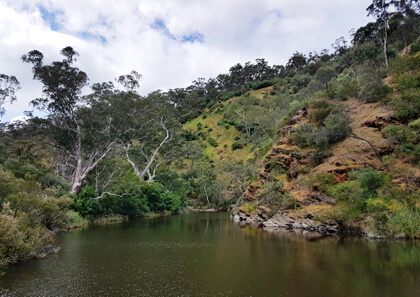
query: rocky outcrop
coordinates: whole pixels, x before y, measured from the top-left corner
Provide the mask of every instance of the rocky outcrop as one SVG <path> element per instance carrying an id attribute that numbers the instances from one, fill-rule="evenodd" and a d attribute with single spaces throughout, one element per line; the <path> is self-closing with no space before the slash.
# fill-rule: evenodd
<path id="1" fill-rule="evenodd" d="M 236 222 L 246 222 L 246 223 L 259 226 L 263 224 L 267 219 L 273 215 L 272 210 L 266 207 L 262 206 L 257 207 L 255 212 L 249 213 L 245 211 L 235 204 L 234 204 L 230 206 L 229 210 L 231 214 L 231 219 Z"/>
<path id="2" fill-rule="evenodd" d="M 263 225 L 264 229 L 280 229 L 280 228 L 293 230 L 294 229 L 298 229 L 305 230 L 313 232 L 328 233 L 337 233 L 339 230 L 339 226 L 335 224 L 330 224 L 313 220 L 311 215 L 301 215 L 290 213 L 286 211 L 279 211 L 276 215 L 264 222 Z"/>
<path id="3" fill-rule="evenodd" d="M 371 119 L 364 122 L 361 126 L 367 126 L 365 127 L 375 128 L 379 130 L 381 130 L 388 125 L 393 124 L 401 124 L 396 117 L 389 115 L 387 116 L 378 116 L 374 119 Z"/>
<path id="4" fill-rule="evenodd" d="M 298 201 L 299 204 L 304 206 L 313 205 L 335 205 L 336 203 L 334 199 L 323 194 L 319 193 L 309 193 L 302 201 Z"/>
<path id="5" fill-rule="evenodd" d="M 252 185 L 250 186 L 249 186 L 243 194 L 243 200 L 246 201 L 250 202 L 251 201 L 256 201 L 257 199 L 255 195 L 258 190 L 258 189 L 262 188 L 260 186 Z"/>

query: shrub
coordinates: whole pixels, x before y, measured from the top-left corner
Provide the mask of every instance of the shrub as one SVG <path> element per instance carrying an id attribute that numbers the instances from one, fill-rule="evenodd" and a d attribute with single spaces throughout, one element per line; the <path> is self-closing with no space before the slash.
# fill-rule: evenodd
<path id="1" fill-rule="evenodd" d="M 241 143 L 235 142 L 231 145 L 231 149 L 233 150 L 242 149 L 243 147 L 243 145 Z"/>
<path id="2" fill-rule="evenodd" d="M 338 200 L 338 201 L 351 202 L 355 202 L 359 201 L 364 200 L 362 195 L 363 191 L 361 188 L 361 186 L 360 182 L 356 181 L 349 181 L 342 183 L 338 184 L 331 188 L 327 190 L 327 194 L 332 197 Z"/>
<path id="3" fill-rule="evenodd" d="M 330 150 L 319 150 L 321 151 L 316 151 L 311 155 L 311 159 L 313 163 L 314 166 L 317 166 L 323 163 L 323 160 L 332 156 L 333 154 L 334 153 Z"/>
<path id="4" fill-rule="evenodd" d="M 175 194 L 170 191 L 166 191 L 161 194 L 161 196 L 162 206 L 163 210 L 169 211 L 173 213 L 177 212 L 182 205 L 182 202 L 179 196 Z"/>
<path id="5" fill-rule="evenodd" d="M 208 137 L 207 140 L 207 141 L 210 145 L 214 147 L 218 147 L 219 145 L 217 141 L 213 138 L 212 137 Z"/>
<path id="6" fill-rule="evenodd" d="M 269 80 L 263 80 L 265 81 L 260 82 L 262 81 L 255 82 L 252 84 L 252 88 L 253 90 L 257 90 L 263 88 L 268 87 L 273 85 L 273 82 Z"/>
<path id="7" fill-rule="evenodd" d="M 350 178 L 356 179 L 360 184 L 360 185 L 363 190 L 363 196 L 366 198 L 376 197 L 378 189 L 385 185 L 385 180 L 384 175 L 376 171 L 372 168 L 366 168 L 356 171 L 350 172 Z"/>
<path id="8" fill-rule="evenodd" d="M 420 237 L 420 214 L 418 210 L 403 209 L 403 210 L 397 211 L 394 215 L 390 216 L 389 221 L 390 230 L 394 234 L 398 234 L 403 233 L 410 237 Z"/>
<path id="9" fill-rule="evenodd" d="M 199 131 L 202 130 L 203 126 L 201 122 L 198 122 L 197 126 L 197 130 Z"/>
<path id="10" fill-rule="evenodd" d="M 337 205 L 336 207 L 328 209 L 321 211 L 314 216 L 313 219 L 319 221 L 323 222 L 327 222 L 338 223 L 340 226 L 340 228 L 349 229 L 354 229 L 357 225 L 357 221 L 363 218 L 362 213 L 358 210 L 354 208 L 350 208 L 345 205 Z"/>
<path id="11" fill-rule="evenodd" d="M 328 103 L 324 100 L 319 100 L 310 104 L 309 115 L 309 121 L 314 124 L 319 125 L 321 125 L 330 113 L 332 109 L 332 105 Z"/>
<path id="12" fill-rule="evenodd" d="M 86 218 L 91 219 L 101 216 L 103 213 L 102 205 L 98 202 L 99 201 L 92 199 L 96 197 L 95 191 L 91 186 L 87 186 L 82 189 L 79 195 L 74 198 L 74 202 L 73 209 L 81 215 Z"/>
<path id="13" fill-rule="evenodd" d="M 372 212 L 384 212 L 389 210 L 388 203 L 384 199 L 378 198 L 376 199 L 371 199 L 367 200 L 366 210 Z"/>
<path id="14" fill-rule="evenodd" d="M 414 139 L 414 142 L 417 136 L 416 133 L 406 126 L 403 126 L 389 125 L 382 130 L 382 133 L 385 138 L 392 138 L 400 143 L 411 143 Z"/>
<path id="15" fill-rule="evenodd" d="M 333 79 L 331 83 L 331 87 L 330 96 L 333 98 L 344 100 L 351 97 L 358 97 L 358 94 L 360 90 L 360 88 L 358 84 L 356 79 L 347 75 L 340 75 L 335 79 Z"/>
<path id="16" fill-rule="evenodd" d="M 194 141 L 199 139 L 199 137 L 197 133 L 189 129 L 188 130 L 184 130 L 182 134 L 181 132 L 181 137 L 182 137 L 187 141 Z"/>

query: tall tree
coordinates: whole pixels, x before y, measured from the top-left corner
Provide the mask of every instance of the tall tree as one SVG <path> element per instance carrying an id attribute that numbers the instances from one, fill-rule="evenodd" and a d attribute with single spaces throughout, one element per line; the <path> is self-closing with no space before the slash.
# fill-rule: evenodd
<path id="1" fill-rule="evenodd" d="M 44 56 L 41 52 L 34 50 L 22 56 L 23 62 L 32 64 L 32 69 L 35 80 L 39 80 L 43 85 L 42 92 L 45 97 L 32 100 L 33 106 L 48 113 L 47 119 L 35 118 L 31 121 L 38 123 L 38 127 L 43 130 L 50 139 L 53 146 L 58 150 L 70 173 L 72 182 L 71 193 L 78 194 L 87 175 L 120 143 L 120 139 L 126 137 L 133 129 L 130 121 L 138 115 L 139 110 L 138 106 L 139 96 L 132 91 L 122 92 L 116 90 L 111 82 L 92 85 L 93 94 L 86 96 L 82 96 L 82 88 L 88 84 L 88 78 L 86 73 L 77 68 L 72 66 L 79 54 L 71 47 L 66 47 L 60 53 L 65 57 L 62 61 L 55 61 L 48 65 L 43 63 Z M 128 85 L 136 85 L 134 81 L 126 81 Z M 135 76 L 130 77 L 134 80 L 140 78 Z"/>
<path id="2" fill-rule="evenodd" d="M 159 92 L 153 92 L 142 100 L 142 106 L 147 109 L 147 114 L 143 114 L 142 118 L 137 118 L 133 123 L 134 128 L 128 139 L 122 140 L 122 144 L 125 154 L 125 158 L 132 168 L 139 179 L 151 182 L 155 180 L 157 169 L 162 165 L 175 160 L 182 155 L 182 142 L 178 135 L 181 130 L 181 126 L 176 117 L 178 113 L 171 100 L 166 95 Z"/>
<path id="3" fill-rule="evenodd" d="M 11 103 L 15 101 L 16 101 L 16 96 L 15 91 L 19 89 L 20 89 L 20 84 L 16 77 L 15 76 L 11 76 L 1 73 L 0 74 L 0 116 L 4 115 L 5 110 L 3 106 L 4 103 L 8 101 Z"/>
<path id="4" fill-rule="evenodd" d="M 385 62 L 386 67 L 388 67 L 387 47 L 388 35 L 388 31 L 390 15 L 389 9 L 393 1 L 389 0 L 373 0 L 372 4 L 366 9 L 368 12 L 368 16 L 373 15 L 379 22 L 382 28 L 382 34 L 381 38 L 383 46 L 383 51 Z"/>

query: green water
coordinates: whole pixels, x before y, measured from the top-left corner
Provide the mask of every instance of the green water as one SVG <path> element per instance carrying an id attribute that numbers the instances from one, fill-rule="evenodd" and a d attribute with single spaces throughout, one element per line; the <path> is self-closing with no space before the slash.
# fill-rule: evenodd
<path id="1" fill-rule="evenodd" d="M 0 277 L 0 296 L 288 296 L 341 296 L 382 296 L 420 296 L 420 243 L 415 241 L 372 241 L 362 238 L 348 238 L 312 236 L 288 232 L 272 233 L 248 226 L 243 227 L 231 221 L 227 213 L 200 213 L 133 221 L 85 228 L 60 235 L 56 242 L 62 248 L 59 253 L 40 260 L 31 260 L 12 267 L 5 276 Z"/>

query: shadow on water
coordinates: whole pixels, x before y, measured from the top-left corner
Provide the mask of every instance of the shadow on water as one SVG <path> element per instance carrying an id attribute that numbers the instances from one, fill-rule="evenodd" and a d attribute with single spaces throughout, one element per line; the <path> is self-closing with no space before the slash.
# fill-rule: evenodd
<path id="1" fill-rule="evenodd" d="M 420 296 L 420 243 L 416 241 L 372 241 L 365 238 L 328 236 L 317 234 L 306 234 L 284 231 L 268 232 L 252 226 L 241 226 L 232 222 L 227 213 L 198 213 L 175 216 L 151 218 L 108 225 L 94 226 L 64 234 L 56 240 L 62 248 L 60 253 L 41 260 L 28 261 L 12 267 L 6 275 L 0 278 L 0 296 L 299 296 Z"/>

